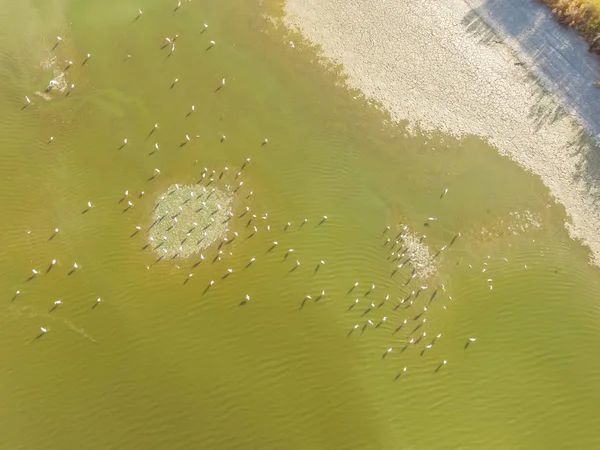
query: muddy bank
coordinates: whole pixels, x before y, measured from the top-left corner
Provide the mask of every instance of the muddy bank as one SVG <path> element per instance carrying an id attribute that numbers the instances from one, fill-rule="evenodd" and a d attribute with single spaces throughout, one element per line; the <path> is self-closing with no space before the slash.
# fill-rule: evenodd
<path id="1" fill-rule="evenodd" d="M 587 53 L 587 45 L 571 30 L 566 30 L 556 23 L 545 5 L 521 0 L 450 0 L 442 3 L 429 0 L 418 2 L 390 2 L 383 0 L 286 0 L 284 21 L 288 27 L 299 31 L 310 41 L 321 46 L 324 55 L 343 65 L 349 87 L 357 88 L 386 107 L 395 120 L 405 120 L 427 131 L 441 131 L 459 136 L 472 134 L 485 138 L 501 152 L 539 176 L 559 202 L 564 205 L 570 218 L 566 225 L 572 237 L 580 239 L 591 248 L 593 262 L 600 263 L 600 213 L 596 201 L 600 196 L 600 159 L 592 136 L 600 136 L 600 127 L 592 120 L 600 117 L 600 91 L 593 84 L 600 71 L 598 61 Z"/>

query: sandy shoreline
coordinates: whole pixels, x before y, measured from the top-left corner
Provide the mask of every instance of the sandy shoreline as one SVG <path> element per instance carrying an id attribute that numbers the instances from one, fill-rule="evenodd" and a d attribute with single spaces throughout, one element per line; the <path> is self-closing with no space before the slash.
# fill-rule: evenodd
<path id="1" fill-rule="evenodd" d="M 543 5 L 524 0 L 449 0 L 445 2 L 422 0 L 418 2 L 379 0 L 286 0 L 284 21 L 289 28 L 299 31 L 310 41 L 321 46 L 324 55 L 343 65 L 349 86 L 360 90 L 386 107 L 395 120 L 406 120 L 428 131 L 441 131 L 459 136 L 472 134 L 485 138 L 500 151 L 540 177 L 558 201 L 564 205 L 571 221 L 566 225 L 572 237 L 580 239 L 591 248 L 593 263 L 600 265 L 600 210 L 595 200 L 600 196 L 600 158 L 585 136 L 600 136 L 600 127 L 592 120 L 600 117 L 600 90 L 592 85 L 596 75 L 600 79 L 600 64 L 587 54 L 587 46 L 576 34 L 560 28 Z"/>

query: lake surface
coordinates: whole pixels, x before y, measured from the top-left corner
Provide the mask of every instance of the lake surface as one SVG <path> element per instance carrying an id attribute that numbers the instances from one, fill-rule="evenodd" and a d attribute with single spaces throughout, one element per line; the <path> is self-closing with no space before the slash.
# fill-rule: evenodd
<path id="1" fill-rule="evenodd" d="M 599 270 L 588 265 L 588 251 L 567 237 L 564 209 L 553 202 L 542 183 L 477 138 L 414 134 L 341 85 L 337 69 L 320 65 L 315 51 L 277 25 L 280 3 L 195 0 L 187 3 L 141 0 L 3 2 L 0 11 L 0 114 L 0 180 L 2 215 L 0 222 L 0 380 L 2 449 L 469 449 L 599 448 L 600 432 L 596 424 L 600 397 L 600 343 Z M 174 185 L 217 186 L 233 196 L 226 243 L 209 247 L 186 259 L 165 257 L 148 238 L 155 203 Z M 430 256 L 423 267 L 395 258 L 408 240 Z M 53 78 L 59 83 L 49 92 L 43 92 Z M 164 39 L 176 37 L 174 50 Z"/>

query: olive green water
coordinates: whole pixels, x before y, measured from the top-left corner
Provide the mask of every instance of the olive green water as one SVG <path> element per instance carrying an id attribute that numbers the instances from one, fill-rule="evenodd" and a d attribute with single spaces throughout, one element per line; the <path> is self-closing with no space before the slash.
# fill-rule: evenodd
<path id="1" fill-rule="evenodd" d="M 565 234 L 563 208 L 553 203 L 542 183 L 478 140 L 435 136 L 409 137 L 401 126 L 384 125 L 385 116 L 339 86 L 337 76 L 316 63 L 315 53 L 265 17 L 280 14 L 277 3 L 187 1 L 174 13 L 176 2 L 59 0 L 48 2 L 2 2 L 0 36 L 0 187 L 2 194 L 0 273 L 0 449 L 509 449 L 600 448 L 597 420 L 600 398 L 599 269 L 588 266 L 588 252 Z M 156 202 L 173 183 L 209 185 L 201 175 L 206 166 L 221 190 L 242 185 L 234 196 L 227 245 L 202 250 L 204 258 L 162 258 L 146 238 Z M 412 273 L 389 258 L 394 238 L 405 223 L 435 254 L 459 232 L 461 236 L 436 257 L 434 275 L 405 284 Z M 40 97 L 54 72 L 39 65 L 55 56 L 58 73 L 72 60 L 65 77 L 70 88 Z M 394 310 L 400 300 L 421 286 L 429 287 Z M 176 49 L 164 48 L 164 37 L 177 35 Z M 252 161 L 234 178 L 247 157 Z"/>

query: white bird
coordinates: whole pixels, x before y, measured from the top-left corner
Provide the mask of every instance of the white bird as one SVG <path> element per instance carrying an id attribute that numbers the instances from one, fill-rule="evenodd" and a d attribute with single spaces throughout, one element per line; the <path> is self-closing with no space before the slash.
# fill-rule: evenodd
<path id="1" fill-rule="evenodd" d="M 222 85 L 224 86 L 226 84 L 226 80 L 224 77 L 222 80 Z"/>
<path id="2" fill-rule="evenodd" d="M 211 40 L 210 42 L 211 46 L 214 46 L 216 44 L 214 40 Z"/>
<path id="3" fill-rule="evenodd" d="M 54 300 L 54 305 L 55 305 L 57 306 L 62 304 L 62 301 L 60 300 L 56 300 L 55 302 Z"/>
<path id="4" fill-rule="evenodd" d="M 99 298 L 101 297 L 97 298 L 96 303 L 100 303 L 101 302 L 101 298 Z"/>
<path id="5" fill-rule="evenodd" d="M 144 12 L 140 9 L 138 9 L 138 10 L 140 17 L 143 13 Z"/>
<path id="6" fill-rule="evenodd" d="M 245 300 L 248 301 L 250 300 L 250 297 L 247 293 L 245 296 Z"/>
<path id="7" fill-rule="evenodd" d="M 75 270 L 76 269 L 78 268 L 78 264 L 76 263 L 75 262 L 73 266 Z"/>
<path id="8" fill-rule="evenodd" d="M 40 327 L 40 329 L 42 333 L 46 333 L 47 331 L 47 329 L 43 327 Z"/>
<path id="9" fill-rule="evenodd" d="M 125 146 L 128 142 L 128 139 L 126 138 L 123 140 Z"/>
<path id="10" fill-rule="evenodd" d="M 57 36 L 57 39 L 59 42 L 62 41 L 62 37 L 61 36 Z"/>
<path id="11" fill-rule="evenodd" d="M 214 280 L 211 280 L 210 282 L 210 286 L 212 286 L 214 284 Z"/>
<path id="12" fill-rule="evenodd" d="M 88 52 L 86 57 L 88 60 L 91 56 L 90 52 L 89 54 Z"/>
<path id="13" fill-rule="evenodd" d="M 474 342 L 476 341 L 476 338 L 469 338 L 469 341 Z"/>
<path id="14" fill-rule="evenodd" d="M 91 208 L 92 206 L 92 205 L 91 201 L 88 201 L 87 204 L 88 208 Z"/>
<path id="15" fill-rule="evenodd" d="M 53 259 L 51 263 L 53 265 L 55 265 L 57 261 L 56 259 Z"/>
<path id="16" fill-rule="evenodd" d="M 37 275 L 39 273 L 36 269 L 32 269 L 32 273 L 35 275 Z"/>
<path id="17" fill-rule="evenodd" d="M 49 139 L 50 143 L 51 142 L 55 139 L 54 138 L 52 135 Z"/>
<path id="18" fill-rule="evenodd" d="M 445 189 L 441 197 L 443 198 L 448 192 L 448 188 L 445 188 Z"/>
<path id="19" fill-rule="evenodd" d="M 266 137 L 263 141 L 263 145 L 269 144 L 267 143 L 269 142 L 267 138 Z"/>
<path id="20" fill-rule="evenodd" d="M 28 104 L 32 103 L 31 102 L 31 101 L 28 96 L 25 96 L 25 99 Z"/>

